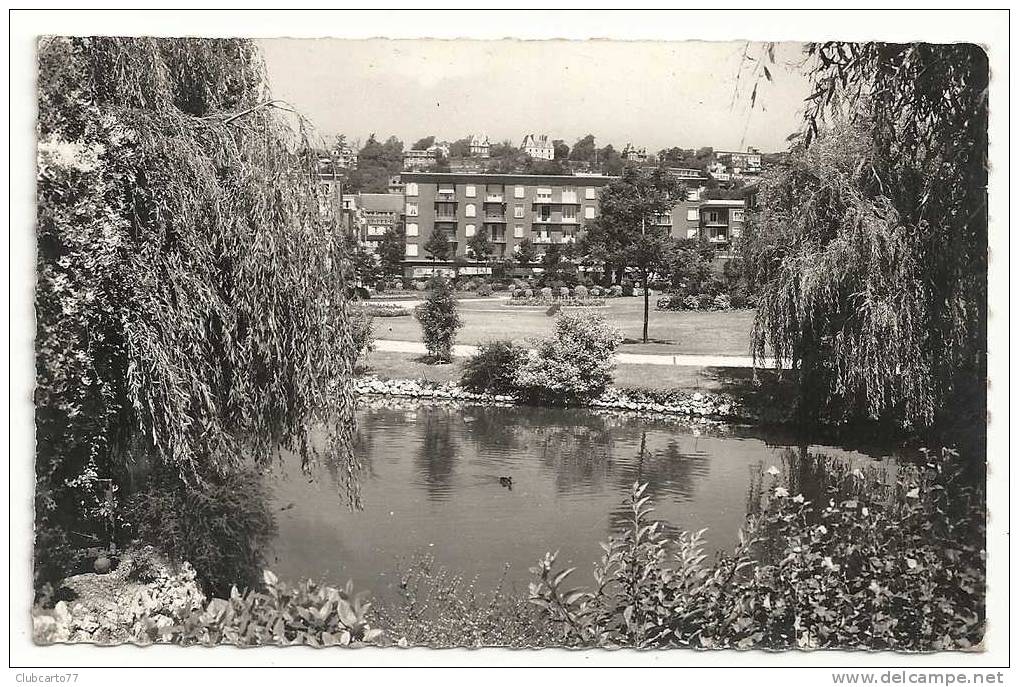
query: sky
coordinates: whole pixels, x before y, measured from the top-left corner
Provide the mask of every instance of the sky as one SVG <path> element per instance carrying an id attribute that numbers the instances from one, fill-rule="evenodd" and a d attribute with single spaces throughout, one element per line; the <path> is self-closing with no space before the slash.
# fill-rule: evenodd
<path id="1" fill-rule="evenodd" d="M 526 133 L 546 134 L 571 144 L 591 132 L 600 146 L 611 143 L 619 149 L 628 142 L 652 152 L 668 147 L 696 148 L 709 145 L 718 150 L 739 150 L 751 145 L 767 153 L 787 149 L 786 137 L 798 129 L 809 82 L 802 73 L 802 45 L 794 43 L 777 44 L 769 82 L 756 62 L 743 57 L 764 56 L 763 44 L 742 42 L 530 41 L 430 40 L 260 39 L 274 97 L 288 102 L 312 122 L 326 141 L 343 132 L 350 141 L 365 141 L 372 132 L 381 140 L 395 134 L 407 146 L 428 135 L 451 141 L 479 132 L 494 142 L 508 140 L 518 146 Z M 757 82 L 756 106 L 750 108 L 751 90 Z"/>

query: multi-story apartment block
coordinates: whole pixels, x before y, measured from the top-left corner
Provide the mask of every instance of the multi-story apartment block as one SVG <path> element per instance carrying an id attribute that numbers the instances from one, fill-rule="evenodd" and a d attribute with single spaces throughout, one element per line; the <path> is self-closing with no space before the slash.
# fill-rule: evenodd
<path id="1" fill-rule="evenodd" d="M 762 168 L 762 154 L 755 148 L 749 146 L 746 152 L 720 151 L 715 151 L 714 155 L 716 160 L 725 165 L 727 171 L 735 176 L 750 175 L 755 175 L 760 173 Z"/>
<path id="2" fill-rule="evenodd" d="M 710 243 L 728 245 L 741 235 L 745 219 L 745 201 L 741 199 L 728 199 L 726 200 L 709 200 L 701 201 L 699 207 L 701 237 Z"/>
<path id="3" fill-rule="evenodd" d="M 490 143 L 488 137 L 480 134 L 472 134 L 469 138 L 469 150 L 472 157 L 488 158 L 490 151 Z"/>
<path id="4" fill-rule="evenodd" d="M 521 146 L 521 150 L 534 159 L 553 160 L 555 156 L 554 153 L 554 145 L 547 135 L 543 134 L 541 135 L 529 134 L 524 137 Z"/>
<path id="5" fill-rule="evenodd" d="M 362 193 L 357 196 L 356 204 L 358 223 L 357 231 L 359 239 L 368 250 L 373 251 L 377 248 L 382 236 L 401 224 L 404 207 L 403 197 L 397 194 L 381 193 Z"/>
<path id="6" fill-rule="evenodd" d="M 437 161 L 437 154 L 435 150 L 406 150 L 403 155 L 403 166 L 404 170 L 412 171 L 421 170 L 434 165 Z"/>
<path id="7" fill-rule="evenodd" d="M 598 217 L 598 192 L 613 179 L 605 176 L 566 176 L 430 173 L 404 173 L 401 177 L 405 187 L 406 271 L 410 277 L 431 274 L 438 267 L 448 267 L 450 262 L 436 262 L 425 252 L 424 246 L 433 232 L 445 232 L 456 257 L 467 257 L 467 239 L 479 232 L 486 232 L 494 248 L 494 258 L 511 257 L 523 238 L 530 238 L 541 253 L 549 244 L 575 241 L 584 224 Z"/>
<path id="8" fill-rule="evenodd" d="M 446 233 L 454 258 L 466 258 L 468 238 L 485 231 L 493 247 L 493 259 L 512 257 L 523 238 L 529 238 L 541 254 L 548 245 L 575 242 L 585 225 L 599 217 L 599 193 L 617 177 L 585 175 L 564 176 L 542 175 L 518 175 L 406 172 L 402 174 L 406 243 L 405 273 L 409 276 L 424 276 L 452 265 L 452 260 L 436 261 L 423 248 L 434 231 Z M 705 240 L 724 248 L 741 233 L 744 220 L 744 200 L 703 200 L 704 186 L 688 184 L 685 197 L 677 201 L 671 210 L 654 219 L 655 225 L 667 230 L 673 238 Z"/>

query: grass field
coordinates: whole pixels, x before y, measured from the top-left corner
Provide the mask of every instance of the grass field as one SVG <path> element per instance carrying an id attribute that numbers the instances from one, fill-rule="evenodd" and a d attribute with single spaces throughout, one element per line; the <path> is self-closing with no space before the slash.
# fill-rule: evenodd
<path id="1" fill-rule="evenodd" d="M 618 364 L 614 376 L 615 385 L 622 388 L 671 389 L 680 389 L 710 392 L 728 392 L 744 398 L 757 386 L 754 382 L 754 372 L 749 369 Z M 366 372 L 384 379 L 423 379 L 434 383 L 455 382 L 460 380 L 464 359 L 458 358 L 451 364 L 431 365 L 420 361 L 420 356 L 412 354 L 376 351 L 368 355 Z M 758 369 L 756 378 L 767 381 L 774 377 L 774 372 Z"/>
<path id="2" fill-rule="evenodd" d="M 652 303 L 649 324 L 649 338 L 661 343 L 629 343 L 622 346 L 621 351 L 631 353 L 748 355 L 754 315 L 753 311 L 686 312 L 656 311 Z M 519 343 L 549 334 L 553 319 L 541 309 L 524 308 L 501 305 L 497 299 L 490 302 L 461 302 L 459 306 L 464 325 L 457 337 L 457 344 L 477 344 L 496 339 L 509 339 Z M 642 326 L 642 298 L 608 299 L 606 307 L 589 309 L 600 314 L 621 329 L 626 339 L 640 341 Z M 375 319 L 375 338 L 382 339 L 421 341 L 420 325 L 414 317 Z"/>

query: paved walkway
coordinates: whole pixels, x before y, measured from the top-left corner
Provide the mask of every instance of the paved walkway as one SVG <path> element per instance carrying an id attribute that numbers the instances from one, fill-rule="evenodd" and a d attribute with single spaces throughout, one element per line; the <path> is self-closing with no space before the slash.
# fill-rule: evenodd
<path id="1" fill-rule="evenodd" d="M 670 355 L 626 353 L 618 353 L 617 362 L 623 364 L 657 365 L 672 366 L 746 368 L 754 367 L 751 356 L 731 356 L 686 354 Z M 426 354 L 426 349 L 423 343 L 417 342 L 393 340 L 375 340 L 375 347 L 377 351 L 422 354 Z M 452 354 L 457 357 L 467 357 L 475 354 L 479 347 L 472 345 L 454 345 Z M 774 360 L 768 359 L 762 361 L 761 367 L 774 367 Z"/>

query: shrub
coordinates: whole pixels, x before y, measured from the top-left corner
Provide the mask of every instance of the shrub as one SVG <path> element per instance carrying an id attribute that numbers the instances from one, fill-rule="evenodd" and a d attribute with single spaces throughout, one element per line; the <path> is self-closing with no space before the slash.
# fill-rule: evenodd
<path id="1" fill-rule="evenodd" d="M 427 282 L 422 280 L 414 281 L 414 290 L 421 292 L 427 290 Z"/>
<path id="2" fill-rule="evenodd" d="M 504 305 L 521 307 L 530 306 L 549 306 L 592 307 L 603 306 L 605 303 L 603 299 L 589 297 L 582 299 L 574 297 L 558 298 L 546 298 L 539 296 L 532 296 L 513 299 Z"/>
<path id="3" fill-rule="evenodd" d="M 250 590 L 243 595 L 234 588 L 227 598 L 206 599 L 195 583 L 195 571 L 186 562 L 177 573 L 165 574 L 139 591 L 129 604 L 119 603 L 107 609 L 89 608 L 80 602 L 70 607 L 61 601 L 51 614 L 36 613 L 33 619 L 33 639 L 40 644 L 75 641 L 109 644 L 127 641 L 143 644 L 270 646 L 296 645 L 321 646 L 377 644 L 383 641 L 382 631 L 370 626 L 367 616 L 371 606 L 362 594 L 355 595 L 349 582 L 344 589 L 324 586 L 310 580 L 293 586 L 280 581 L 268 570 L 263 571 L 260 580 L 265 591 Z"/>
<path id="4" fill-rule="evenodd" d="M 512 293 L 512 297 L 515 298 L 522 298 L 524 295 L 524 289 L 520 288 L 516 288 Z"/>
<path id="5" fill-rule="evenodd" d="M 659 523 L 649 521 L 649 501 L 642 486 L 635 485 L 629 502 L 630 524 L 625 533 L 609 541 L 594 574 L 599 587 L 593 591 L 564 588 L 571 570 L 556 572 L 554 555 L 547 555 L 533 570 L 538 579 L 531 587 L 531 598 L 566 635 L 570 644 L 586 646 L 691 646 L 701 648 L 821 648 L 930 651 L 971 648 L 981 641 L 985 625 L 984 504 L 982 487 L 964 485 L 955 453 L 947 451 L 923 467 L 905 465 L 891 482 L 875 469 L 851 470 L 848 464 L 815 456 L 800 459 L 790 452 L 787 476 L 780 486 L 777 467 L 761 474 L 757 505 L 733 554 L 707 566 L 699 533 L 667 539 Z M 800 485 L 810 485 L 812 494 L 800 493 Z"/>
<path id="6" fill-rule="evenodd" d="M 728 310 L 732 309 L 732 304 L 728 295 L 720 293 L 714 297 L 711 308 L 713 310 Z"/>
<path id="7" fill-rule="evenodd" d="M 555 404 L 582 403 L 600 395 L 611 384 L 614 354 L 622 340 L 622 335 L 599 315 L 575 314 L 563 311 L 557 316 L 552 336 L 538 342 L 535 353 L 521 367 L 514 382 L 522 398 L 533 402 Z"/>
<path id="8" fill-rule="evenodd" d="M 687 295 L 683 300 L 683 308 L 687 310 L 698 310 L 700 305 L 700 300 L 698 296 L 694 295 Z"/>
<path id="9" fill-rule="evenodd" d="M 590 288 L 590 295 L 596 297 L 604 295 L 604 290 L 602 287 L 595 285 Z"/>
<path id="10" fill-rule="evenodd" d="M 710 310 L 714 302 L 714 298 L 709 294 L 703 293 L 696 297 L 697 299 L 697 309 L 702 310 Z"/>
<path id="11" fill-rule="evenodd" d="M 623 287 L 620 285 L 612 285 L 609 289 L 609 295 L 612 297 L 621 297 L 623 294 Z"/>
<path id="12" fill-rule="evenodd" d="M 634 285 L 632 281 L 627 280 L 622 282 L 621 287 L 621 295 L 625 297 L 631 297 L 635 295 L 635 289 Z"/>
<path id="13" fill-rule="evenodd" d="M 510 287 L 503 283 L 496 283 L 491 286 L 492 291 L 498 292 L 507 291 Z"/>
<path id="14" fill-rule="evenodd" d="M 431 361 L 439 363 L 449 363 L 452 359 L 452 348 L 457 332 L 462 326 L 462 320 L 459 315 L 453 293 L 447 280 L 441 277 L 437 277 L 432 280 L 432 289 L 426 301 L 416 309 L 415 315 L 421 324 L 424 342 Z"/>
<path id="15" fill-rule="evenodd" d="M 586 287 L 582 285 L 578 285 L 574 290 L 574 296 L 579 299 L 587 298 L 589 291 Z"/>
<path id="16" fill-rule="evenodd" d="M 556 645 L 559 641 L 551 626 L 539 610 L 519 595 L 507 592 L 501 582 L 493 591 L 483 594 L 478 592 L 473 581 L 436 564 L 431 556 L 422 556 L 412 560 L 406 568 L 397 570 L 399 585 L 399 601 L 379 605 L 369 617 L 378 620 L 377 625 L 385 628 L 386 635 L 410 646 L 451 647 L 488 647 L 495 646 L 519 648 Z"/>
<path id="17" fill-rule="evenodd" d="M 514 390 L 514 379 L 517 371 L 527 356 L 526 349 L 518 347 L 511 342 L 503 340 L 485 343 L 480 346 L 478 352 L 465 363 L 460 386 L 477 393 L 511 394 Z"/>
<path id="18" fill-rule="evenodd" d="M 152 546 L 175 562 L 188 561 L 194 566 L 203 589 L 210 594 L 228 594 L 231 587 L 252 588 L 258 584 L 264 564 L 264 552 L 276 533 L 275 519 L 269 505 L 269 493 L 260 474 L 252 468 L 239 468 L 225 476 L 209 475 L 193 484 L 186 484 L 175 474 L 164 471 L 154 475 L 146 489 L 130 498 L 126 507 L 128 520 L 134 525 L 136 535 L 141 542 Z"/>
<path id="19" fill-rule="evenodd" d="M 488 284 L 481 284 L 476 291 L 479 296 L 484 296 L 486 297 L 491 295 L 493 291 L 493 287 Z"/>
<path id="20" fill-rule="evenodd" d="M 350 318 L 350 324 L 352 341 L 356 352 L 356 359 L 361 359 L 367 354 L 374 350 L 373 316 L 367 313 L 364 309 L 352 308 L 352 312 Z"/>
<path id="21" fill-rule="evenodd" d="M 524 290 L 523 296 L 526 298 L 530 298 L 532 297 L 534 293 L 533 289 L 529 288 L 525 289 Z"/>
<path id="22" fill-rule="evenodd" d="M 550 287 L 543 287 L 539 292 L 542 298 L 551 298 L 553 293 L 552 288 Z"/>

